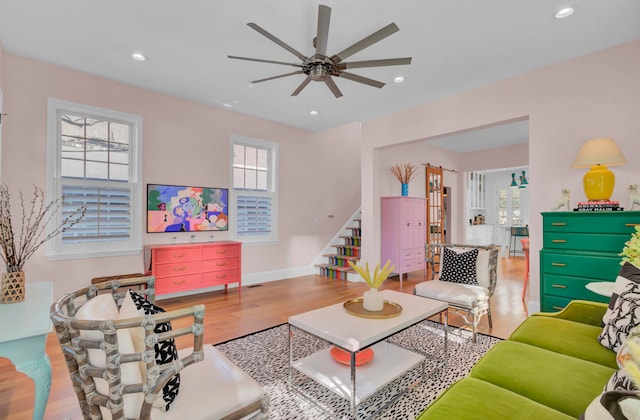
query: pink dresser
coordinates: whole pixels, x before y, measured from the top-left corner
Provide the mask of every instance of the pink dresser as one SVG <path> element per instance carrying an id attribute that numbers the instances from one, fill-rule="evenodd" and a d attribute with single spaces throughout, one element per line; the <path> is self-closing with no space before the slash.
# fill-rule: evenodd
<path id="1" fill-rule="evenodd" d="M 401 287 L 403 274 L 418 270 L 424 270 L 425 266 L 426 214 L 426 198 L 398 196 L 396 197 L 382 197 L 381 206 L 381 266 L 389 259 L 395 266 L 395 272 L 400 275 Z"/>
<path id="2" fill-rule="evenodd" d="M 218 242 L 173 245 L 152 245 L 148 247 L 150 261 L 147 266 L 150 272 L 156 279 L 156 290 L 158 295 L 182 292 L 197 289 L 202 289 L 220 285 L 224 285 L 226 289 L 230 283 L 238 283 L 238 293 L 241 294 L 241 242 L 226 241 Z"/>

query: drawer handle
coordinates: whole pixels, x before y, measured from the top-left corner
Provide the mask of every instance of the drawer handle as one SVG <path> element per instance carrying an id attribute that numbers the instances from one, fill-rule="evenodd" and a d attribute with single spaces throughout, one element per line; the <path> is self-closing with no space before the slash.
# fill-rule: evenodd
<path id="1" fill-rule="evenodd" d="M 564 239 L 556 239 L 552 240 L 552 243 L 564 243 L 568 242 Z"/>
<path id="2" fill-rule="evenodd" d="M 554 309 L 559 310 L 563 310 L 564 308 L 565 307 L 553 306 L 551 307 Z"/>
<path id="3" fill-rule="evenodd" d="M 566 285 L 552 284 L 553 289 L 554 288 L 565 289 L 568 287 Z"/>
<path id="4" fill-rule="evenodd" d="M 173 284 L 176 285 L 180 285 L 185 283 L 186 281 L 187 280 L 183 280 L 179 282 L 177 281 L 173 281 Z"/>
<path id="5" fill-rule="evenodd" d="M 222 275 L 216 275 L 217 280 L 218 279 L 222 279 L 226 278 L 226 274 Z"/>
<path id="6" fill-rule="evenodd" d="M 626 223 L 625 226 L 627 227 L 631 227 L 640 226 L 640 223 Z"/>
<path id="7" fill-rule="evenodd" d="M 173 271 L 178 271 L 176 272 L 183 271 L 186 269 L 186 266 L 182 266 L 180 267 L 173 267 Z"/>
<path id="8" fill-rule="evenodd" d="M 564 267 L 567 265 L 564 263 L 560 263 L 552 262 L 551 265 L 553 266 L 560 267 Z"/>
<path id="9" fill-rule="evenodd" d="M 224 254 L 228 251 L 225 249 L 223 250 L 216 250 L 216 253 L 219 254 Z"/>
<path id="10" fill-rule="evenodd" d="M 181 258 L 187 255 L 185 254 L 187 253 L 175 254 L 174 252 L 173 257 L 176 258 Z"/>
<path id="11" fill-rule="evenodd" d="M 566 222 L 552 222 L 551 225 L 554 226 L 566 226 Z"/>
<path id="12" fill-rule="evenodd" d="M 221 263 L 216 263 L 216 266 L 220 267 L 225 266 L 228 264 L 225 262 Z"/>

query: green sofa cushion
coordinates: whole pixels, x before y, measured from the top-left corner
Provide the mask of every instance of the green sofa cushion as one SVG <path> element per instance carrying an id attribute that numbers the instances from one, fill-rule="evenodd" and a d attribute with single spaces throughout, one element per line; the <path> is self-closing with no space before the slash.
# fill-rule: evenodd
<path id="1" fill-rule="evenodd" d="M 421 413 L 417 420 L 437 419 L 444 420 L 490 420 L 499 419 L 522 420 L 564 420 L 573 419 L 571 417 L 507 390 L 487 382 L 468 377 L 461 380 L 452 385 L 446 392 L 442 394 Z"/>
<path id="2" fill-rule="evenodd" d="M 602 331 L 602 327 L 551 317 L 539 316 L 532 316 L 525 321 L 512 333 L 510 340 L 524 343 L 574 357 L 617 369 L 616 354 L 599 343 L 598 336 Z"/>
<path id="3" fill-rule="evenodd" d="M 471 371 L 470 376 L 495 384 L 544 405 L 574 417 L 578 417 L 597 395 L 601 393 L 604 386 L 615 371 L 614 369 L 583 360 L 515 341 L 505 341 L 496 344 L 476 365 Z"/>

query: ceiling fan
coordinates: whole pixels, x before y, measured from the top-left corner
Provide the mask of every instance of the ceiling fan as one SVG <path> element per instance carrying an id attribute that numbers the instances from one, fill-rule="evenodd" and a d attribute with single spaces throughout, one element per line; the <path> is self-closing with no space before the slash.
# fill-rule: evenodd
<path id="1" fill-rule="evenodd" d="M 326 55 L 331 10 L 329 6 L 319 5 L 318 16 L 317 35 L 312 42 L 316 50 L 314 55 L 307 57 L 279 39 L 255 23 L 248 23 L 247 25 L 264 36 L 288 51 L 300 59 L 302 63 L 292 63 L 261 59 L 228 55 L 228 58 L 266 63 L 278 64 L 296 67 L 300 69 L 293 72 L 256 80 L 250 83 L 257 83 L 294 75 L 303 74 L 307 76 L 290 96 L 296 96 L 312 81 L 324 82 L 336 98 L 342 97 L 342 93 L 336 84 L 332 77 L 339 77 L 378 88 L 382 88 L 386 84 L 375 80 L 345 71 L 349 69 L 372 67 L 403 65 L 411 64 L 411 57 L 348 62 L 342 61 L 349 57 L 398 31 L 398 26 L 394 23 L 389 24 L 331 57 Z"/>

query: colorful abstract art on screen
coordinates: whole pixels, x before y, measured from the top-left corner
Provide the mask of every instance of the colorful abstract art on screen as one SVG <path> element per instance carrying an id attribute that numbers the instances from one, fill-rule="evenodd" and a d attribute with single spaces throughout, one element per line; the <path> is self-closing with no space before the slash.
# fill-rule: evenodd
<path id="1" fill-rule="evenodd" d="M 199 187 L 147 184 L 147 232 L 187 232 L 228 230 L 228 189 Z"/>

